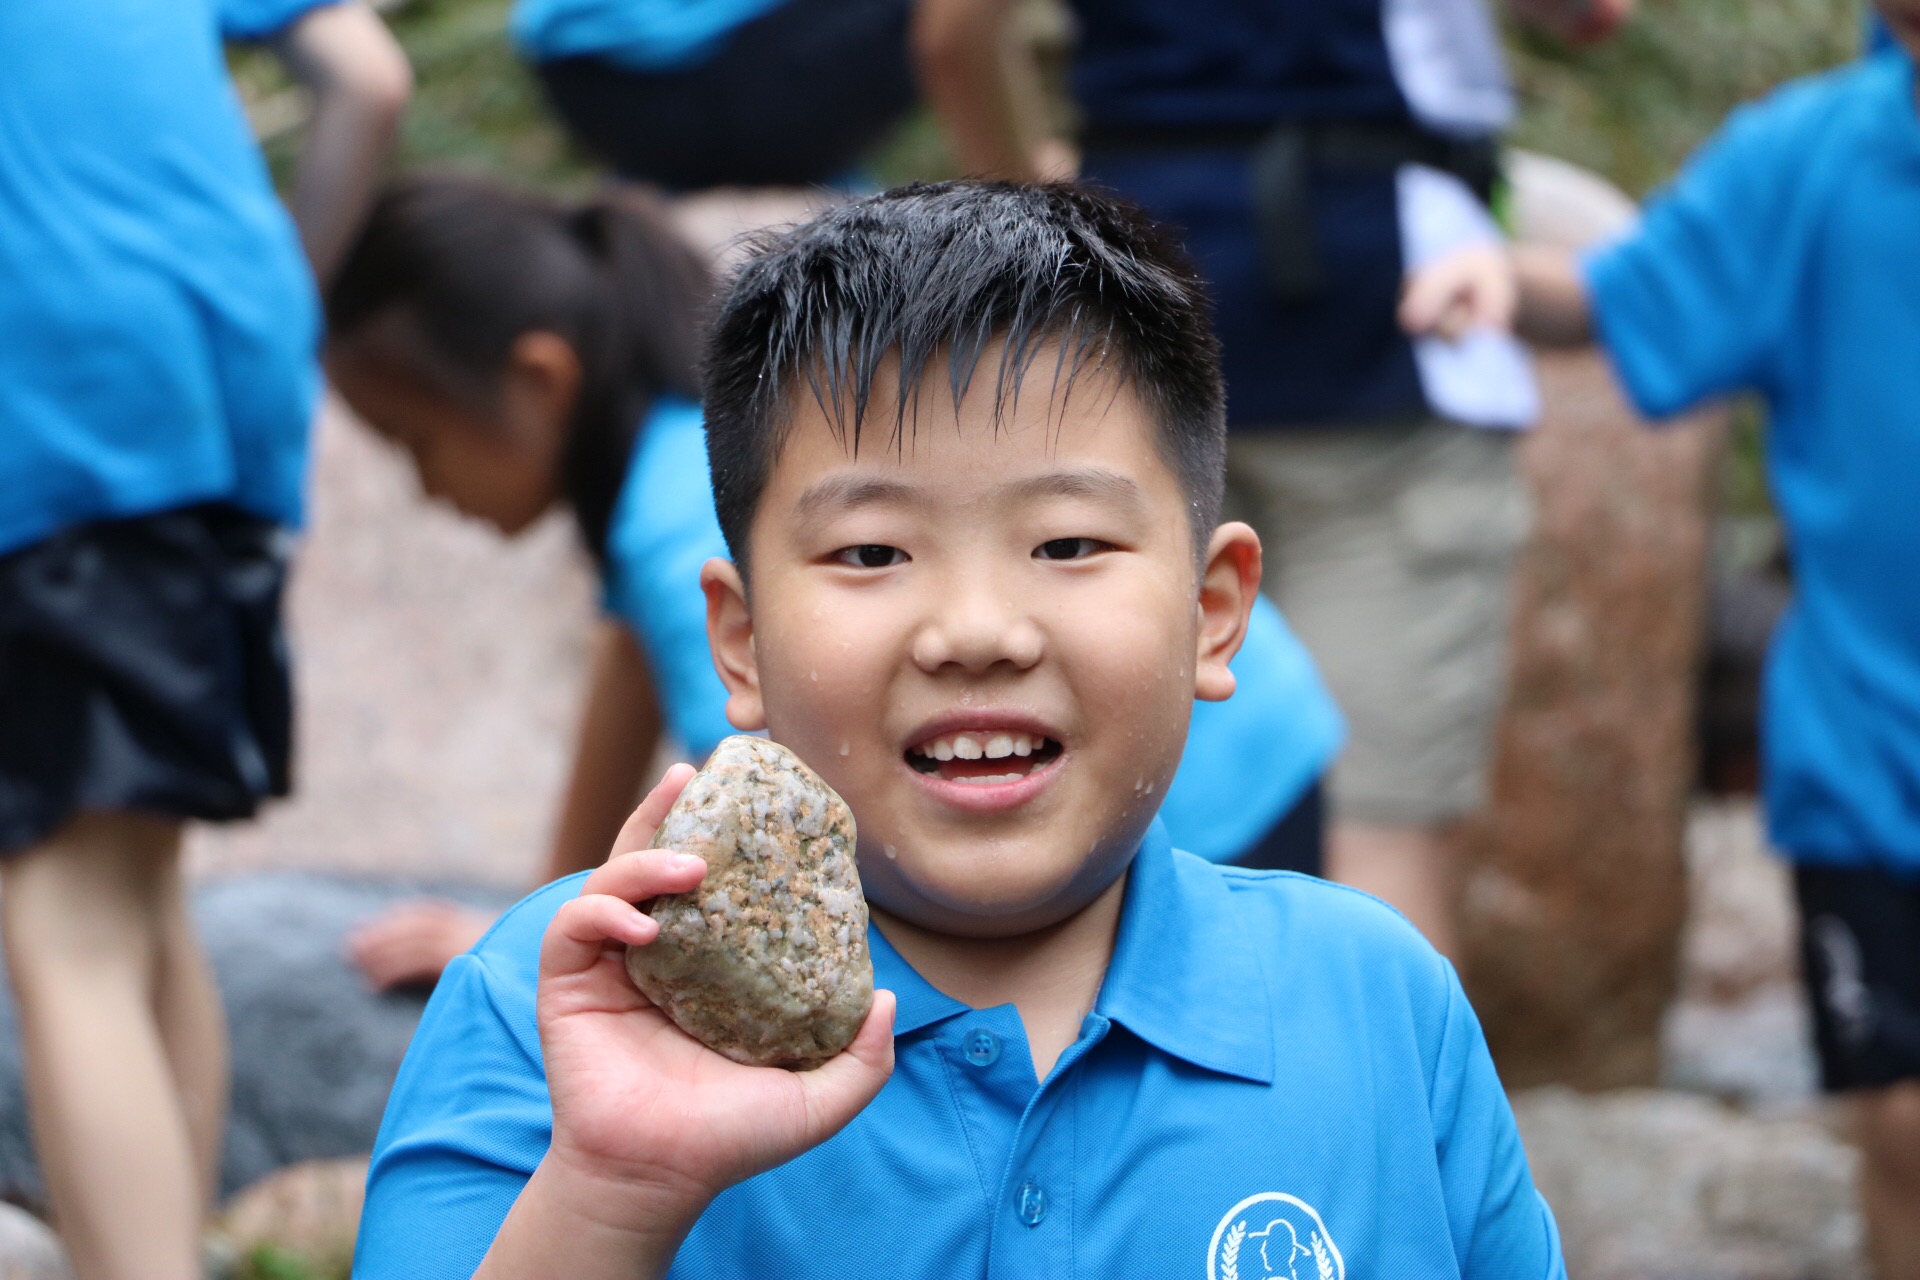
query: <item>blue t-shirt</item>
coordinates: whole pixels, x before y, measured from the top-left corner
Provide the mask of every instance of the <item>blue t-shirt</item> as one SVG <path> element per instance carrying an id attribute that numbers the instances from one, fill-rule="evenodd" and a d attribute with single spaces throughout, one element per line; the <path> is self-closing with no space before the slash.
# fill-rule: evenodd
<path id="1" fill-rule="evenodd" d="M 1911 59 L 1885 54 L 1794 85 L 1739 111 L 1648 210 L 1638 231 L 1587 260 L 1585 272 L 1598 331 L 1634 401 L 1650 416 L 1671 415 L 1705 398 L 1745 388 L 1760 393 L 1771 409 L 1767 454 L 1774 497 L 1788 535 L 1796 597 L 1778 632 L 1766 673 L 1763 714 L 1763 787 L 1772 841 L 1799 861 L 1850 864 L 1877 862 L 1920 872 L 1920 529 L 1914 486 L 1920 474 L 1920 116 Z"/>
<path id="2" fill-rule="evenodd" d="M 509 25 L 514 41 L 525 56 L 536 62 L 588 54 L 639 71 L 659 71 L 696 64 L 712 54 L 734 29 L 781 6 L 788 0 L 517 0 Z"/>
<path id="3" fill-rule="evenodd" d="M 655 407 L 641 431 L 607 534 L 604 606 L 631 629 L 647 654 L 670 730 L 696 760 L 733 731 L 724 716 L 726 693 L 712 665 L 699 572 L 707 560 L 729 555 L 713 504 L 700 408 L 685 401 L 666 398 Z M 1241 854 L 1270 829 L 1332 762 L 1344 739 L 1344 723 L 1311 658 L 1271 603 L 1257 600 L 1246 640 L 1232 665 L 1238 679 L 1236 694 L 1225 703 L 1196 703 L 1185 754 L 1162 814 L 1182 846 L 1215 861 Z"/>
<path id="4" fill-rule="evenodd" d="M 657 403 L 641 428 L 607 533 L 603 606 L 630 629 L 646 654 L 669 730 L 694 759 L 701 760 L 733 729 L 725 718 L 726 691 L 714 668 L 707 636 L 705 598 L 699 584 L 700 569 L 710 559 L 728 557 L 712 498 L 702 414 L 698 405 L 667 397 Z"/>
<path id="5" fill-rule="evenodd" d="M 1196 702 L 1184 755 L 1160 813 L 1178 846 L 1211 861 L 1227 861 L 1246 851 L 1280 820 L 1330 766 L 1345 739 L 1345 723 L 1309 652 L 1288 627 L 1278 610 L 1263 596 L 1256 599 L 1244 644 L 1230 665 L 1238 680 L 1234 695 L 1224 702 Z"/>
<path id="6" fill-rule="evenodd" d="M 0 553 L 79 523 L 222 499 L 289 526 L 300 522 L 308 430 L 317 395 L 318 305 L 293 225 L 276 196 L 223 63 L 221 13 L 205 0 L 8 1 L 0 6 L 0 228 Z M 249 19 L 231 29 L 252 37 L 265 29 Z"/>
<path id="7" fill-rule="evenodd" d="M 1078 1038 L 1040 1084 L 1014 1007 L 973 1010 L 936 991 L 870 930 L 877 985 L 897 993 L 896 1071 L 876 1099 L 838 1135 L 785 1165 L 723 1192 L 696 1223 L 669 1274 L 682 1280 L 777 1276 L 785 1280 L 1010 1275 L 1065 1279 L 1145 1276 L 1564 1277 L 1555 1221 L 1532 1184 L 1520 1138 L 1475 1018 L 1450 967 L 1390 908 L 1356 891 L 1306 877 L 1217 867 L 1173 849 L 1157 823 L 1134 860 L 1108 975 Z M 535 1018 L 537 963 L 543 930 L 580 881 L 573 876 L 528 897 L 441 978 L 400 1072 L 375 1149 L 353 1273 L 360 1280 L 470 1277 L 551 1139 L 551 1112 Z"/>

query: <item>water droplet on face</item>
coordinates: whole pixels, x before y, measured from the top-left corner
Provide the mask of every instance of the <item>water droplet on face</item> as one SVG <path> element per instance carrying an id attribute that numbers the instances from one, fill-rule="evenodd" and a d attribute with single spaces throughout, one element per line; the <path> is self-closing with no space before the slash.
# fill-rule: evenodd
<path id="1" fill-rule="evenodd" d="M 817 670 L 810 670 L 809 677 L 811 681 L 817 682 L 819 678 Z"/>
<path id="2" fill-rule="evenodd" d="M 963 690 L 960 697 L 960 702 L 962 706 L 969 705 L 973 699 L 973 695 L 971 690 Z"/>
<path id="3" fill-rule="evenodd" d="M 839 754 L 844 757 L 850 755 L 850 742 L 844 740 L 840 745 L 839 750 Z"/>
<path id="4" fill-rule="evenodd" d="M 885 844 L 883 847 L 884 856 L 890 860 L 897 859 L 897 850 L 895 846 L 891 844 Z"/>

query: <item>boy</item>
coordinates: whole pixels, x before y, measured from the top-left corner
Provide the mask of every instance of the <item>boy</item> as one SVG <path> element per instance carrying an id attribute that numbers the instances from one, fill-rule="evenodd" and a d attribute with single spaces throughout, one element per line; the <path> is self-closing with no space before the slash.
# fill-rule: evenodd
<path id="1" fill-rule="evenodd" d="M 57 1223 L 79 1277 L 178 1280 L 200 1275 L 200 1232 L 219 1166 L 227 1091 L 225 1031 L 219 999 L 187 915 L 180 856 L 185 821 L 241 819 L 287 787 L 290 699 L 279 613 L 288 526 L 298 525 L 318 333 L 312 274 L 226 75 L 220 36 L 269 40 L 316 95 L 294 203 L 313 269 L 327 270 L 356 227 L 407 88 L 407 66 L 376 15 L 363 4 L 289 0 L 98 0 L 6 0 L 0 14 L 0 582 L 0 925 L 18 1006 L 35 1142 Z"/>
<path id="2" fill-rule="evenodd" d="M 705 566 L 709 635 L 736 727 L 766 730 L 809 760 L 854 808 L 880 996 L 850 1051 L 811 1074 L 740 1068 L 690 1041 L 641 1000 L 621 972 L 620 948 L 655 936 L 634 903 L 699 884 L 699 861 L 643 845 L 689 775 L 676 768 L 630 819 L 608 864 L 531 896 L 445 974 L 400 1075 L 375 1155 L 354 1273 L 360 1277 L 909 1276 L 1562 1276 L 1559 1248 L 1473 1016 L 1448 966 L 1392 911 L 1359 893 L 1302 876 L 1224 869 L 1171 849 L 1153 814 L 1179 759 L 1193 699 L 1224 700 L 1259 576 L 1259 541 L 1245 525 L 1219 522 L 1225 425 L 1217 353 L 1192 271 L 1152 226 L 1123 206 L 1075 189 L 952 184 L 907 189 L 835 210 L 769 244 L 744 268 L 710 338 L 706 404 L 716 507 L 734 559 Z M 1023 757 L 993 743 L 1019 734 L 1032 748 Z"/>
<path id="3" fill-rule="evenodd" d="M 1625 240 L 1582 261 L 1536 251 L 1479 251 L 1440 263 L 1412 278 L 1402 311 L 1409 329 L 1454 334 L 1476 325 L 1516 326 L 1524 336 L 1561 344 L 1600 341 L 1642 412 L 1660 417 L 1734 389 L 1758 390 L 1771 406 L 1768 450 L 1774 493 L 1791 549 L 1797 595 L 1771 652 L 1763 715 L 1763 790 L 1771 840 L 1794 863 L 1805 967 L 1826 1088 L 1854 1094 L 1864 1157 L 1860 1183 L 1873 1257 L 1881 1277 L 1920 1278 L 1920 629 L 1920 522 L 1913 511 L 1920 447 L 1920 119 L 1913 56 L 1920 48 L 1920 2 L 1879 0 L 1878 8 L 1901 48 L 1795 85 L 1736 113 Z"/>

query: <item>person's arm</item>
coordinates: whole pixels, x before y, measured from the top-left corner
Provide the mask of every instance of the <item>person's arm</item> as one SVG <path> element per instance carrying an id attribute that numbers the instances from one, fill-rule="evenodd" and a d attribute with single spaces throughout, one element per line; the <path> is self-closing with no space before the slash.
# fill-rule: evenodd
<path id="1" fill-rule="evenodd" d="M 1022 78 L 1024 52 L 1009 49 L 1011 0 L 916 0 L 911 33 L 911 47 L 922 91 L 947 133 L 963 173 L 1030 182 L 1050 175 L 1042 172 L 1041 157 L 1046 140 L 1033 89 Z"/>
<path id="2" fill-rule="evenodd" d="M 272 48 L 291 76 L 312 94 L 313 113 L 299 159 L 289 205 L 317 280 L 324 291 L 341 262 L 371 204 L 382 162 L 391 146 L 412 87 L 412 73 L 405 55 L 375 11 L 363 0 L 346 0 L 309 10 L 271 41 Z"/>
<path id="3" fill-rule="evenodd" d="M 1591 305 L 1574 256 L 1563 251 L 1537 246 L 1478 245 L 1447 256 L 1409 275 L 1398 315 L 1406 332 L 1454 340 L 1479 327 L 1510 331 L 1536 346 L 1582 347 L 1593 340 Z"/>
<path id="4" fill-rule="evenodd" d="M 706 869 L 698 857 L 639 847 L 648 841 L 694 770 L 679 764 L 645 800 L 620 834 L 615 853 L 553 918 L 542 943 L 537 1000 L 538 1032 L 554 1119 L 550 1146 L 493 1239 L 474 1280 L 530 1280 L 562 1274 L 576 1280 L 664 1277 L 683 1238 L 712 1199 L 727 1187 L 794 1157 L 836 1133 L 876 1095 L 891 1073 L 893 997 L 882 991 L 850 1048 L 817 1069 L 804 1072 L 741 1066 L 689 1038 L 642 996 L 625 974 L 621 949 L 652 943 L 659 927 L 633 903 L 697 887 Z"/>
<path id="5" fill-rule="evenodd" d="M 631 811 L 663 732 L 664 720 L 652 672 L 630 628 L 615 618 L 600 622 L 594 642 L 589 685 L 569 779 L 542 882 L 600 866 Z"/>

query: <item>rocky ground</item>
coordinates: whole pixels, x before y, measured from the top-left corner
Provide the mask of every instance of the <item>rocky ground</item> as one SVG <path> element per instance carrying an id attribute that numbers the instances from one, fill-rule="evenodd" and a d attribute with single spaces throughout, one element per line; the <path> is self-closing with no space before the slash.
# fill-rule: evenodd
<path id="1" fill-rule="evenodd" d="M 502 896 L 534 874 L 567 755 L 592 604 L 590 575 L 558 519 L 513 544 L 420 503 L 400 461 L 337 414 L 328 414 L 318 447 L 316 516 L 291 602 L 302 696 L 300 794 L 252 827 L 196 835 L 191 852 L 205 911 L 250 876 L 285 897 L 289 871 L 349 877 L 322 899 L 348 913 L 359 892 L 370 907 L 387 893 L 351 888 L 355 877 L 474 883 Z M 1691 889 L 1680 998 L 1668 1019 L 1663 1088 L 1584 1095 L 1550 1087 L 1514 1098 L 1539 1183 L 1558 1212 L 1575 1276 L 1587 1280 L 1804 1280 L 1861 1276 L 1858 1221 L 1850 1206 L 1853 1155 L 1812 1093 L 1813 1069 L 1797 994 L 1785 877 L 1765 853 L 1750 805 L 1698 807 L 1688 837 Z M 359 1166 L 351 1159 L 306 1163 L 244 1191 L 230 1206 L 221 1248 L 260 1275 L 338 1274 L 356 1215 Z M 0 1278 L 58 1276 L 57 1253 L 33 1218 L 0 1214 Z M 342 1007 L 366 1000 L 334 968 L 324 986 Z M 289 963 L 338 967 L 330 940 L 299 952 Z M 286 1269 L 296 1254 L 314 1263 L 308 1271 Z M 289 1143 L 281 1159 L 306 1154 Z"/>

